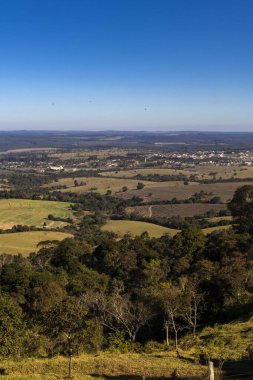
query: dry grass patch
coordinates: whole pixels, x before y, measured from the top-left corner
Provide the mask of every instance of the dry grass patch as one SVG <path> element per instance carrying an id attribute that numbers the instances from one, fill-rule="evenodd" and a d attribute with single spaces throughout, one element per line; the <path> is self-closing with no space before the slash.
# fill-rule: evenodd
<path id="1" fill-rule="evenodd" d="M 212 179 L 214 176 L 217 180 L 221 177 L 223 179 L 230 179 L 231 177 L 243 179 L 246 178 L 253 178 L 253 167 L 245 166 L 238 166 L 234 165 L 228 166 L 223 166 L 219 165 L 221 166 L 196 166 L 196 167 L 191 170 L 193 170 L 193 174 L 197 174 L 198 175 L 198 179 Z"/>
<path id="2" fill-rule="evenodd" d="M 226 209 L 226 205 L 222 204 L 213 204 L 197 203 L 192 204 L 179 204 L 157 205 L 152 205 L 150 206 L 146 205 L 133 207 L 129 207 L 125 210 L 128 214 L 135 213 L 147 217 L 163 217 L 167 218 L 176 217 L 193 217 L 197 215 L 204 216 L 207 212 L 211 211 L 218 212 Z"/>
<path id="3" fill-rule="evenodd" d="M 57 182 L 54 182 L 46 186 L 53 188 L 63 184 L 67 188 L 60 191 L 64 192 L 68 192 L 83 193 L 92 191 L 104 194 L 108 191 L 110 191 L 115 195 L 127 194 L 131 192 L 131 196 L 139 196 L 141 190 L 137 190 L 137 186 L 139 182 L 143 183 L 145 188 L 148 193 L 154 188 L 158 186 L 158 182 L 148 181 L 143 181 L 128 179 L 113 178 L 95 177 L 89 177 L 71 178 L 70 177 L 61 179 Z M 159 187 L 166 188 L 175 187 L 179 186 L 180 182 L 173 181 L 169 182 L 165 182 L 159 183 Z M 128 189 L 126 192 L 122 192 L 122 189 L 125 185 Z M 75 186 L 75 181 L 77 181 L 77 186 Z"/>
<path id="4" fill-rule="evenodd" d="M 101 175 L 111 177 L 122 177 L 129 178 L 134 177 L 137 175 L 153 175 L 157 174 L 162 176 L 163 175 L 178 175 L 182 174 L 188 176 L 192 174 L 193 174 L 193 172 L 189 170 L 185 170 L 185 169 L 181 170 L 169 168 L 145 168 L 141 169 L 121 170 L 116 171 L 104 172 L 101 173 Z"/>
<path id="5" fill-rule="evenodd" d="M 137 195 L 145 200 L 150 202 L 155 201 L 159 201 L 170 200 L 174 198 L 181 200 L 188 199 L 195 193 L 200 193 L 198 192 L 203 191 L 209 195 L 205 199 L 210 199 L 215 196 L 219 196 L 222 202 L 227 202 L 232 199 L 233 195 L 237 188 L 246 185 L 252 185 L 252 182 L 233 182 L 219 183 L 201 184 L 197 182 L 192 182 L 186 185 L 181 181 L 174 181 L 172 182 L 164 182 L 160 183 L 156 182 L 152 182 L 152 186 L 146 185 L 143 190 L 133 191 L 131 190 L 126 193 L 119 194 L 121 196 L 127 198 Z"/>

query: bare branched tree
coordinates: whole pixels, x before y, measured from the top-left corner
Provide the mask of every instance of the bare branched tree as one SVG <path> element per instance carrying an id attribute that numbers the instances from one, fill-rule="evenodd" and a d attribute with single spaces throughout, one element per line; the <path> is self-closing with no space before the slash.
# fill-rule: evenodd
<path id="1" fill-rule="evenodd" d="M 130 300 L 129 296 L 125 293 L 122 285 L 116 284 L 110 294 L 106 294 L 98 291 L 87 294 L 82 296 L 82 302 L 96 310 L 100 323 L 109 329 L 116 332 L 119 331 L 124 331 L 134 343 L 137 334 L 141 327 L 145 325 L 150 320 L 153 315 L 152 310 L 143 302 L 138 300 L 134 301 Z"/>
<path id="2" fill-rule="evenodd" d="M 202 309 L 204 303 L 204 299 L 203 296 L 200 291 L 196 282 L 189 280 L 187 280 L 183 290 L 184 300 L 184 304 L 182 316 L 185 321 L 192 330 L 194 339 L 195 339 L 196 335 L 196 331 L 197 325 Z"/>

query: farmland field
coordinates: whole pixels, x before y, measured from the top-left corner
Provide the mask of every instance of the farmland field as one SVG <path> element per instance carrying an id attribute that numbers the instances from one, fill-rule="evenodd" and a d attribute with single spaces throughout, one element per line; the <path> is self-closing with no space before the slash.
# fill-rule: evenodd
<path id="1" fill-rule="evenodd" d="M 122 187 L 127 185 L 128 189 L 125 194 L 127 194 L 130 190 L 132 194 L 138 196 L 140 190 L 136 190 L 138 182 L 142 182 L 147 190 L 149 190 L 158 186 L 164 188 L 179 186 L 180 183 L 183 187 L 183 183 L 181 182 L 172 181 L 159 183 L 151 181 L 141 181 L 130 179 L 107 178 L 93 177 L 82 177 L 78 178 L 65 178 L 61 179 L 57 182 L 54 182 L 46 186 L 53 187 L 61 185 L 68 187 L 60 191 L 67 192 L 69 191 L 77 193 L 83 193 L 91 191 L 98 192 L 104 195 L 109 189 L 113 194 L 118 193 L 118 195 L 122 193 Z M 77 182 L 77 186 L 75 186 L 75 179 Z M 192 184 L 190 182 L 189 186 Z"/>
<path id="2" fill-rule="evenodd" d="M 195 173 L 193 171 L 186 169 L 179 170 L 181 169 L 165 168 L 144 168 L 142 169 L 121 170 L 116 171 L 106 172 L 102 172 L 101 175 L 110 177 L 123 178 L 123 177 L 128 178 L 134 177 L 137 175 L 152 175 L 156 174 L 161 175 L 177 175 L 182 174 L 188 176 Z"/>
<path id="3" fill-rule="evenodd" d="M 57 186 L 66 186 L 66 188 L 60 190 L 63 192 L 84 193 L 93 191 L 104 194 L 108 191 L 111 191 L 113 195 L 125 198 L 132 198 L 134 195 L 140 197 L 149 202 L 156 201 L 170 200 L 174 198 L 181 200 L 188 199 L 196 193 L 203 191 L 208 194 L 205 199 L 209 199 L 215 196 L 219 196 L 222 202 L 227 202 L 231 200 L 236 189 L 244 185 L 251 184 L 253 182 L 231 182 L 203 184 L 196 182 L 190 182 L 186 186 L 183 181 L 173 181 L 157 182 L 151 181 L 119 178 L 97 177 L 77 177 L 79 178 L 67 177 L 69 178 L 64 178 L 45 186 L 53 188 L 57 188 Z M 137 190 L 138 181 L 144 184 L 144 188 Z M 123 192 L 122 189 L 125 185 L 127 187 L 127 191 Z M 75 186 L 75 181 L 77 181 L 77 186 Z"/>
<path id="4" fill-rule="evenodd" d="M 203 166 L 199 165 L 192 169 L 193 173 L 197 174 L 199 179 L 203 178 L 205 179 L 209 179 L 213 177 L 217 179 L 221 178 L 224 179 L 228 179 L 233 177 L 242 179 L 247 178 L 253 178 L 253 167 L 249 166 L 240 166 L 236 165 L 226 166 L 219 165 L 215 166 Z"/>
<path id="5" fill-rule="evenodd" d="M 191 182 L 187 185 L 184 185 L 182 181 L 176 181 L 172 182 L 152 182 L 152 186 L 147 185 L 143 189 L 136 191 L 130 190 L 125 193 L 121 193 L 120 196 L 127 198 L 137 195 L 145 200 L 150 202 L 155 201 L 172 200 L 170 199 L 176 198 L 182 200 L 190 198 L 194 193 L 198 193 L 201 191 L 211 194 L 206 197 L 207 200 L 215 196 L 219 196 L 222 202 L 227 202 L 232 199 L 233 196 L 236 189 L 242 186 L 247 185 L 252 185 L 252 182 L 233 182 L 219 183 L 201 184 L 197 182 Z M 125 180 L 126 185 L 128 180 Z"/>
<path id="6" fill-rule="evenodd" d="M 51 240 L 59 240 L 59 241 L 72 236 L 71 234 L 59 232 L 47 231 L 30 231 L 28 232 L 22 232 L 14 233 L 0 234 L 0 253 L 15 254 L 19 253 L 25 256 L 29 255 L 29 253 L 33 252 L 38 250 L 37 244 L 42 241 Z"/>
<path id="7" fill-rule="evenodd" d="M 8 229 L 15 225 L 21 224 L 19 225 L 38 226 L 42 226 L 45 221 L 49 228 L 64 226 L 65 222 L 51 221 L 47 220 L 48 215 L 51 214 L 57 217 L 65 218 L 74 216 L 70 208 L 71 204 L 66 202 L 46 201 L 35 200 L 15 199 L 0 199 L 0 229 Z"/>
<path id="8" fill-rule="evenodd" d="M 197 203 L 192 204 L 179 204 L 157 205 L 149 205 L 151 206 L 146 205 L 134 207 L 129 207 L 125 210 L 128 214 L 135 213 L 147 217 L 164 217 L 168 218 L 177 216 L 182 217 L 192 217 L 198 215 L 205 215 L 209 211 L 213 210 L 214 212 L 218 212 L 226 209 L 226 204 L 217 204 Z"/>
<path id="9" fill-rule="evenodd" d="M 151 237 L 159 237 L 167 233 L 171 236 L 175 235 L 178 231 L 179 230 L 164 227 L 150 223 L 143 222 L 139 221 L 114 220 L 109 220 L 102 228 L 102 230 L 107 231 L 113 232 L 120 236 L 122 236 L 129 233 L 135 235 L 140 235 L 144 232 L 148 232 Z"/>
<path id="10" fill-rule="evenodd" d="M 220 177 L 223 179 L 228 179 L 233 177 L 242 179 L 247 178 L 253 178 L 253 167 L 247 166 L 241 166 L 233 165 L 229 166 L 213 165 L 200 165 L 182 169 L 166 168 L 145 168 L 126 170 L 118 170 L 107 172 L 100 173 L 104 176 L 120 178 L 124 177 L 129 178 L 134 177 L 137 175 L 168 175 L 178 175 L 182 174 L 186 176 L 195 175 L 197 179 L 210 179 L 214 178 L 219 179 Z"/>

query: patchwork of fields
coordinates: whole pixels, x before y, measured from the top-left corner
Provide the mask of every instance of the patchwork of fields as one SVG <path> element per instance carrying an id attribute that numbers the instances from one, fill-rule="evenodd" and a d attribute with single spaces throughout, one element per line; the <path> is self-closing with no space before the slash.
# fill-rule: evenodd
<path id="1" fill-rule="evenodd" d="M 114 195 L 118 197 L 129 198 L 136 196 L 140 197 L 149 202 L 169 200 L 176 198 L 180 200 L 188 199 L 196 193 L 203 191 L 207 194 L 206 199 L 209 199 L 215 196 L 219 196 L 223 202 L 227 202 L 231 200 L 236 189 L 244 185 L 252 184 L 252 182 L 238 182 L 234 181 L 222 183 L 218 183 L 202 184 L 198 182 L 190 182 L 186 185 L 183 181 L 171 181 L 159 182 L 143 180 L 140 181 L 135 179 L 128 178 L 104 177 L 84 177 L 76 178 L 71 177 L 59 179 L 59 182 L 53 182 L 46 187 L 56 188 L 60 186 L 64 186 L 67 187 L 59 190 L 65 192 L 84 193 L 93 191 L 102 194 L 106 194 L 109 190 Z M 139 182 L 143 183 L 144 187 L 143 189 L 136 189 Z M 122 191 L 123 187 L 127 187 L 127 191 Z"/>
<path id="2" fill-rule="evenodd" d="M 186 184 L 182 181 L 171 181 L 159 182 L 133 179 L 137 174 L 150 175 L 154 174 L 167 175 L 184 175 L 188 176 L 195 174 L 198 179 L 219 177 L 226 178 L 248 178 L 253 176 L 253 168 L 200 166 L 182 170 L 169 168 L 124 170 L 108 172 L 103 172 L 101 177 L 76 177 L 61 178 L 45 186 L 50 189 L 58 189 L 63 192 L 71 192 L 80 193 L 97 192 L 101 194 L 110 193 L 115 196 L 127 199 L 135 196 L 143 198 L 144 202 L 148 202 L 151 204 L 134 207 L 130 207 L 126 209 L 127 214 L 135 213 L 147 217 L 184 217 L 205 216 L 207 212 L 213 211 L 214 214 L 226 209 L 226 204 L 233 196 L 236 189 L 252 182 L 234 182 L 202 184 L 198 182 L 190 182 Z M 64 227 L 67 222 L 47 220 L 49 214 L 61 218 L 75 218 L 71 209 L 71 203 L 34 200 L 14 199 L 0 199 L 0 229 L 8 229 L 16 225 L 25 225 L 39 227 L 43 226 L 49 231 L 40 231 L 12 234 L 0 234 L 0 252 L 11 253 L 21 253 L 25 255 L 32 251 L 36 251 L 38 242 L 42 240 L 60 240 L 71 235 L 63 233 L 56 233 L 48 230 L 53 228 Z M 101 229 L 111 231 L 121 236 L 128 233 L 139 235 L 146 231 L 153 237 L 159 237 L 166 233 L 172 236 L 179 231 L 150 223 L 123 220 L 119 221 L 110 220 Z M 208 200 L 217 195 L 224 204 L 195 203 L 191 204 L 152 205 L 152 201 L 166 201 L 175 198 L 179 200 L 187 199 L 200 192 L 205 192 L 203 200 Z M 216 230 L 229 228 L 229 226 L 206 228 L 203 233 L 209 233 Z M 145 186 L 141 189 L 136 189 L 139 182 Z M 213 222 L 220 221 L 214 218 Z"/>

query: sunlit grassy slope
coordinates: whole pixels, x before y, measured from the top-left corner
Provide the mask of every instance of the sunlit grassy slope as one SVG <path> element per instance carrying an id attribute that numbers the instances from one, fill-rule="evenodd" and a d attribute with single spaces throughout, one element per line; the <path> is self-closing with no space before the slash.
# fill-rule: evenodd
<path id="1" fill-rule="evenodd" d="M 171 377 L 176 370 L 179 376 L 187 377 L 191 378 L 206 375 L 207 370 L 205 366 L 200 366 L 189 361 L 177 358 L 173 352 L 166 352 L 150 354 L 141 354 L 133 353 L 123 354 L 106 352 L 96 355 L 83 355 L 73 358 L 73 364 L 72 375 L 73 380 L 91 380 L 95 378 L 102 379 L 118 379 L 124 376 L 124 379 L 133 379 L 144 376 L 149 377 Z M 29 359 L 18 361 L 1 361 L 1 368 L 5 368 L 8 375 L 3 377 L 5 380 L 46 380 L 67 379 L 68 371 L 68 358 L 56 357 L 57 358 L 40 360 L 38 359 Z"/>
<path id="2" fill-rule="evenodd" d="M 113 232 L 121 236 L 128 233 L 135 235 L 139 235 L 143 233 L 144 232 L 148 232 L 151 237 L 159 237 L 167 233 L 168 234 L 172 236 L 176 234 L 178 230 L 171 229 L 154 224 L 138 221 L 116 220 L 110 220 L 101 228 L 104 230 L 108 231 Z"/>
<path id="3" fill-rule="evenodd" d="M 102 228 L 102 230 L 107 231 L 113 232 L 120 236 L 122 236 L 129 233 L 133 235 L 140 235 L 144 232 L 148 232 L 151 237 L 160 237 L 165 234 L 172 236 L 180 232 L 180 230 L 168 228 L 151 223 L 144 222 L 138 221 L 116 220 L 109 220 Z M 215 231 L 227 229 L 232 226 L 226 225 L 224 226 L 220 226 L 208 228 L 203 229 L 204 234 L 208 234 Z"/>
<path id="4" fill-rule="evenodd" d="M 37 244 L 42 241 L 51 240 L 60 240 L 73 236 L 67 233 L 48 231 L 30 231 L 28 232 L 11 233 L 5 234 L 0 234 L 0 253 L 15 254 L 21 253 L 22 255 L 26 256 L 30 253 L 38 250 Z"/>
<path id="5" fill-rule="evenodd" d="M 42 226 L 45 221 L 50 228 L 59 226 L 63 222 L 51 221 L 47 220 L 48 215 L 51 214 L 57 217 L 65 218 L 74 216 L 70 207 L 71 203 L 66 202 L 48 201 L 35 200 L 17 199 L 0 199 L 0 229 L 6 229 L 10 228 L 14 225 L 27 225 Z"/>

